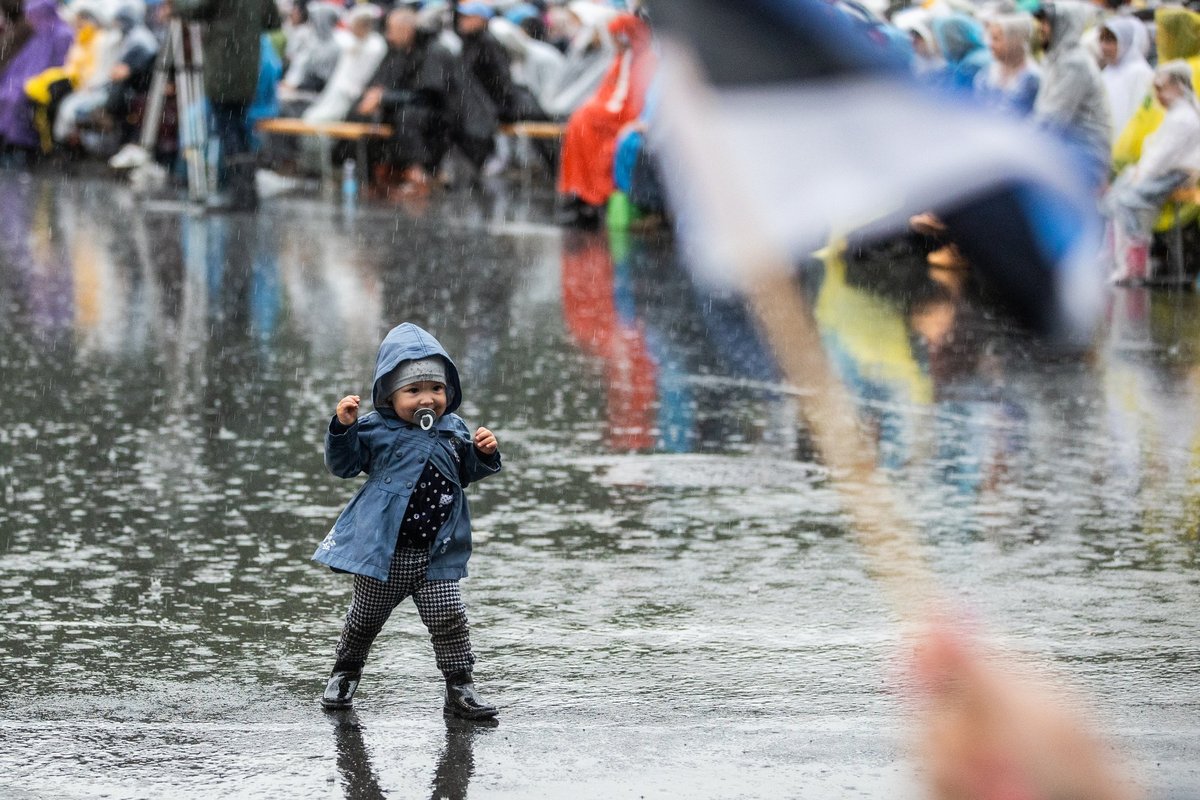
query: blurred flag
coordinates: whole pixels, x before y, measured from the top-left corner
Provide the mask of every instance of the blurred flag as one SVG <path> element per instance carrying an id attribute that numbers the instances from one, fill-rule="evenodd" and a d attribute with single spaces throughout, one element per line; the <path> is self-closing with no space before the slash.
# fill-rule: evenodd
<path id="1" fill-rule="evenodd" d="M 1105 286 L 1098 259 L 1099 220 L 1095 201 L 1067 143 L 1030 124 L 918 84 L 885 30 L 843 4 L 821 0 L 660 0 L 649 7 L 663 44 L 665 93 L 656 140 L 687 260 L 708 280 L 743 286 L 761 270 L 786 269 L 835 236 L 862 229 L 883 233 L 902 231 L 910 215 L 931 209 L 950 222 L 954 241 L 1010 310 L 1036 331 L 1073 343 L 1087 343 L 1100 314 Z"/>

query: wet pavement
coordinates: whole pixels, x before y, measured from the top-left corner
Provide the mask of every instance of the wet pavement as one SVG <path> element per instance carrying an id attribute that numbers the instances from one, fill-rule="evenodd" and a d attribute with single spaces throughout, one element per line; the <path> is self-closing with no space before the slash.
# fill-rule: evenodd
<path id="1" fill-rule="evenodd" d="M 0 171 L 0 397 L 8 415 L 0 440 L 0 794 L 15 798 L 409 797 L 629 798 L 921 797 L 899 656 L 900 631 L 798 414 L 801 387 L 786 384 L 741 301 L 694 286 L 661 235 L 566 232 L 548 225 L 549 199 L 530 188 L 433 200 L 421 206 L 343 208 L 322 198 L 277 198 L 258 215 L 199 216 L 171 203 L 136 204 L 123 187 L 92 178 L 55 181 Z M 1053 665 L 1092 700 L 1098 719 L 1157 799 L 1200 796 L 1200 304 L 1195 294 L 1118 290 L 1094 355 L 1049 354 L 979 303 L 927 278 L 921 266 L 873 257 L 808 265 L 804 273 L 830 360 L 850 390 L 939 580 L 1006 642 Z M 480 691 L 503 707 L 498 728 L 445 724 L 432 652 L 411 604 L 401 606 L 374 647 L 354 713 L 327 716 L 317 706 L 351 585 L 308 559 L 357 482 L 334 479 L 321 466 L 322 430 L 339 396 L 367 389 L 380 336 L 403 319 L 430 327 L 460 363 L 468 422 L 494 428 L 507 469 L 470 490 L 477 545 L 467 583 Z"/>

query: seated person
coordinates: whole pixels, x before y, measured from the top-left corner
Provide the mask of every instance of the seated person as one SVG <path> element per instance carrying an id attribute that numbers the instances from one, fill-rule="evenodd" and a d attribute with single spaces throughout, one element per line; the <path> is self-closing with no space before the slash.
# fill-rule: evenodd
<path id="1" fill-rule="evenodd" d="M 29 26 L 30 34 L 8 60 L 0 75 L 0 146 L 25 152 L 32 152 L 39 147 L 39 136 L 32 123 L 31 101 L 25 90 L 26 82 L 53 67 L 61 67 L 72 42 L 71 28 L 58 16 L 55 0 L 27 0 L 24 5 L 24 22 Z"/>
<path id="2" fill-rule="evenodd" d="M 302 118 L 309 123 L 344 121 L 382 61 L 387 51 L 387 43 L 375 29 L 380 14 L 379 7 L 372 4 L 358 4 L 345 14 L 345 18 L 351 35 L 323 89 L 318 97 L 303 113 Z"/>
<path id="3" fill-rule="evenodd" d="M 154 64 L 159 48 L 158 42 L 145 23 L 145 4 L 140 0 L 124 0 L 117 9 L 114 16 L 115 25 L 122 35 L 117 61 L 110 71 L 110 81 L 104 91 L 105 111 L 117 130 L 121 144 L 133 141 L 136 137 L 135 110 L 148 91 L 153 78 Z"/>
<path id="4" fill-rule="evenodd" d="M 354 111 L 354 118 L 378 121 L 391 125 L 394 132 L 391 140 L 373 149 L 374 177 L 379 184 L 389 184 L 393 175 L 401 176 L 401 194 L 423 194 L 429 190 L 429 177 L 435 172 L 450 146 L 456 143 L 477 167 L 487 155 L 497 124 L 495 110 L 483 89 L 464 68 L 463 64 L 437 42 L 437 32 L 420 28 L 418 12 L 402 7 L 389 12 L 384 33 L 389 49 Z"/>
<path id="5" fill-rule="evenodd" d="M 1111 280 L 1120 283 L 1143 280 L 1149 277 L 1149 249 L 1153 226 L 1163 203 L 1175 189 L 1192 181 L 1200 171 L 1200 104 L 1193 89 L 1191 68 L 1185 61 L 1175 60 L 1161 65 L 1156 69 L 1152 85 L 1157 100 L 1166 111 L 1162 124 L 1144 140 L 1140 160 L 1121 172 L 1103 198 L 1102 207 L 1109 220 L 1106 243 L 1114 265 Z"/>
<path id="6" fill-rule="evenodd" d="M 599 221 L 600 208 L 614 191 L 613 166 L 618 134 L 625 125 L 638 117 L 642 110 L 647 89 L 656 65 L 656 58 L 651 45 L 650 29 L 642 19 L 630 14 L 621 14 L 613 19 L 609 28 L 617 48 L 609 71 L 597 92 L 569 118 L 562 146 L 561 168 L 556 186 L 565 206 L 559 220 L 565 224 L 589 226 Z"/>
<path id="7" fill-rule="evenodd" d="M 282 116 L 291 117 L 299 116 L 324 88 L 336 67 L 343 48 L 335 29 L 341 14 L 337 8 L 327 3 L 312 3 L 307 8 L 307 21 L 302 29 L 305 35 L 295 37 L 300 40 L 294 49 L 289 39 L 289 49 L 290 63 L 279 87 Z"/>

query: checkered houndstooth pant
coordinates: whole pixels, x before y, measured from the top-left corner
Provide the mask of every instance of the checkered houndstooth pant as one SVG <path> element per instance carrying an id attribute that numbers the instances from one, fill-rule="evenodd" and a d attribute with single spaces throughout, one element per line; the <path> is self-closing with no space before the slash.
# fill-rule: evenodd
<path id="1" fill-rule="evenodd" d="M 394 609 L 408 596 L 412 596 L 420 617 L 430 634 L 438 667 L 444 675 L 471 668 L 475 661 L 470 642 L 467 615 L 457 580 L 425 580 L 430 557 L 426 550 L 397 546 L 390 565 L 388 580 L 383 581 L 360 575 L 355 575 L 352 600 L 336 651 L 338 662 L 364 662 L 373 642 Z"/>

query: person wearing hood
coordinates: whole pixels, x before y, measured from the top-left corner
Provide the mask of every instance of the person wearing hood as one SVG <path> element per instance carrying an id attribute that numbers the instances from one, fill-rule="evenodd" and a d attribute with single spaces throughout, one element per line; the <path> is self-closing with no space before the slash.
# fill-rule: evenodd
<path id="1" fill-rule="evenodd" d="M 1123 16 L 1108 20 L 1100 31 L 1099 42 L 1104 66 L 1101 75 L 1108 99 L 1113 132 L 1121 131 L 1147 96 L 1155 72 L 1146 59 L 1140 40 L 1146 36 L 1145 26 L 1137 17 Z"/>
<path id="2" fill-rule="evenodd" d="M 1018 116 L 1026 116 L 1031 113 L 1039 90 L 1040 72 L 1029 54 L 1033 31 L 1033 18 L 1026 14 L 1008 14 L 994 17 L 986 24 L 992 61 L 976 76 L 973 93 L 987 105 L 1004 110 Z"/>
<path id="3" fill-rule="evenodd" d="M 25 17 L 22 0 L 0 0 L 0 75 L 2 75 L 11 59 L 16 55 L 32 35 L 33 31 Z"/>
<path id="4" fill-rule="evenodd" d="M 392 328 L 381 343 L 376 362 L 371 395 L 374 411 L 360 416 L 361 397 L 352 394 L 341 399 L 325 433 L 325 465 L 338 478 L 368 475 L 312 557 L 337 572 L 354 573 L 353 596 L 335 653 L 335 662 L 321 703 L 329 710 L 351 707 L 371 645 L 396 606 L 410 595 L 432 640 L 437 665 L 446 680 L 444 715 L 472 719 L 490 719 L 499 711 L 479 698 L 471 676 L 476 659 L 471 647 L 467 615 L 459 585 L 472 551 L 471 524 L 465 489 L 472 483 L 500 471 L 501 459 L 495 434 L 481 426 L 472 433 L 456 411 L 464 400 L 458 369 L 442 345 L 430 333 L 410 322 Z"/>
<path id="5" fill-rule="evenodd" d="M 1076 146 L 1081 168 L 1098 192 L 1108 177 L 1112 141 L 1111 117 L 1107 97 L 1096 61 L 1083 45 L 1081 39 L 1094 7 L 1079 0 L 1058 0 L 1042 7 L 1035 15 L 1045 52 L 1040 89 L 1034 105 L 1034 118 L 1041 124 L 1059 133 Z"/>
<path id="6" fill-rule="evenodd" d="M 74 31 L 74 39 L 61 68 L 51 68 L 27 81 L 25 89 L 34 106 L 34 121 L 43 154 L 51 152 L 55 141 L 63 141 L 74 128 L 78 108 L 87 106 L 93 102 L 93 91 L 107 84 L 110 71 L 115 61 L 120 35 L 110 29 L 112 20 L 106 5 L 96 0 L 77 0 L 70 8 Z"/>
<path id="7" fill-rule="evenodd" d="M 940 51 L 946 62 L 945 66 L 935 78 L 935 82 L 951 90 L 969 92 L 973 91 L 975 77 L 990 62 L 991 56 L 984 40 L 984 30 L 976 20 L 962 13 L 956 13 L 933 19 L 932 28 Z"/>
<path id="8" fill-rule="evenodd" d="M 106 81 L 89 89 L 76 91 L 64 100 L 55 119 L 54 139 L 59 142 L 69 141 L 77 132 L 79 125 L 87 121 L 103 108 L 110 112 L 113 119 L 121 130 L 121 138 L 126 141 L 132 138 L 132 129 L 126 119 L 136 94 L 147 92 L 152 78 L 154 61 L 158 51 L 158 41 L 145 25 L 145 5 L 143 0 L 121 0 L 113 13 L 111 33 L 116 36 L 115 61 L 109 68 Z"/>
<path id="9" fill-rule="evenodd" d="M 301 115 L 306 122 L 333 122 L 345 120 L 387 53 L 387 43 L 376 29 L 381 13 L 379 7 L 372 4 L 359 4 L 345 14 L 344 20 L 351 34 L 338 59 L 335 67 L 319 96 Z"/>
<path id="10" fill-rule="evenodd" d="M 339 9 L 328 3 L 320 2 L 307 5 L 307 21 L 302 29 L 306 35 L 295 37 L 300 40 L 294 50 L 289 38 L 289 66 L 280 85 L 280 96 L 286 107 L 284 116 L 299 116 L 308 104 L 310 98 L 314 98 L 323 90 L 336 67 L 343 48 L 335 34 L 340 15 Z"/>
<path id="11" fill-rule="evenodd" d="M 932 17 L 927 9 L 915 7 L 910 7 L 896 12 L 891 19 L 893 25 L 908 35 L 913 50 L 912 67 L 913 73 L 920 78 L 940 74 L 947 64 L 941 55 L 931 25 Z"/>
<path id="12" fill-rule="evenodd" d="M 508 52 L 513 82 L 531 92 L 540 105 L 557 84 L 565 68 L 566 62 L 565 56 L 553 46 L 530 37 L 520 26 L 503 17 L 495 17 L 489 21 L 489 32 Z"/>
<path id="13" fill-rule="evenodd" d="M 1185 8 L 1161 6 L 1154 11 L 1155 43 L 1159 64 L 1174 60 L 1184 60 L 1193 68 L 1193 86 L 1200 86 L 1200 13 Z M 1143 143 L 1147 137 L 1155 131 L 1164 118 L 1165 111 L 1155 99 L 1153 92 L 1149 92 L 1136 109 L 1117 137 L 1112 153 L 1113 169 L 1117 172 L 1139 160 Z"/>
<path id="14" fill-rule="evenodd" d="M 1102 207 L 1110 220 L 1107 241 L 1114 267 L 1110 280 L 1117 283 L 1143 280 L 1149 277 L 1149 247 L 1155 221 L 1165 200 L 1178 187 L 1195 181 L 1200 172 L 1200 103 L 1194 90 L 1191 66 L 1182 59 L 1163 63 L 1155 71 L 1151 86 L 1157 101 L 1166 110 L 1161 124 L 1144 142 L 1138 162 L 1122 171 L 1105 195 Z"/>
<path id="15" fill-rule="evenodd" d="M 555 8 L 556 30 L 568 37 L 565 51 L 566 62 L 558 80 L 542 98 L 543 107 L 552 119 L 566 119 L 596 92 L 611 67 L 615 45 L 607 26 L 617 14 L 613 9 L 580 0 L 574 0 L 564 8 Z"/>
<path id="16" fill-rule="evenodd" d="M 24 21 L 29 26 L 31 33 L 0 74 L 0 146 L 27 152 L 35 151 L 39 147 L 40 138 L 32 123 L 32 103 L 25 90 L 28 81 L 54 67 L 61 67 L 72 44 L 72 31 L 58 13 L 55 0 L 27 0 L 24 4 Z"/>
<path id="17" fill-rule="evenodd" d="M 525 120 L 543 120 L 548 118 L 531 91 L 514 81 L 508 54 L 505 49 L 489 30 L 489 21 L 493 15 L 490 6 L 482 2 L 466 2 L 458 4 L 456 30 L 462 42 L 461 58 L 468 72 L 474 75 L 491 98 L 501 123 L 510 123 Z"/>
<path id="18" fill-rule="evenodd" d="M 617 48 L 610 70 L 597 92 L 569 118 L 563 141 L 557 188 L 564 205 L 560 221 L 566 224 L 588 226 L 599 222 L 600 208 L 614 191 L 613 165 L 618 134 L 627 123 L 637 119 L 642 110 L 647 90 L 658 62 L 653 51 L 649 26 L 640 18 L 631 14 L 620 14 L 608 26 Z"/>

